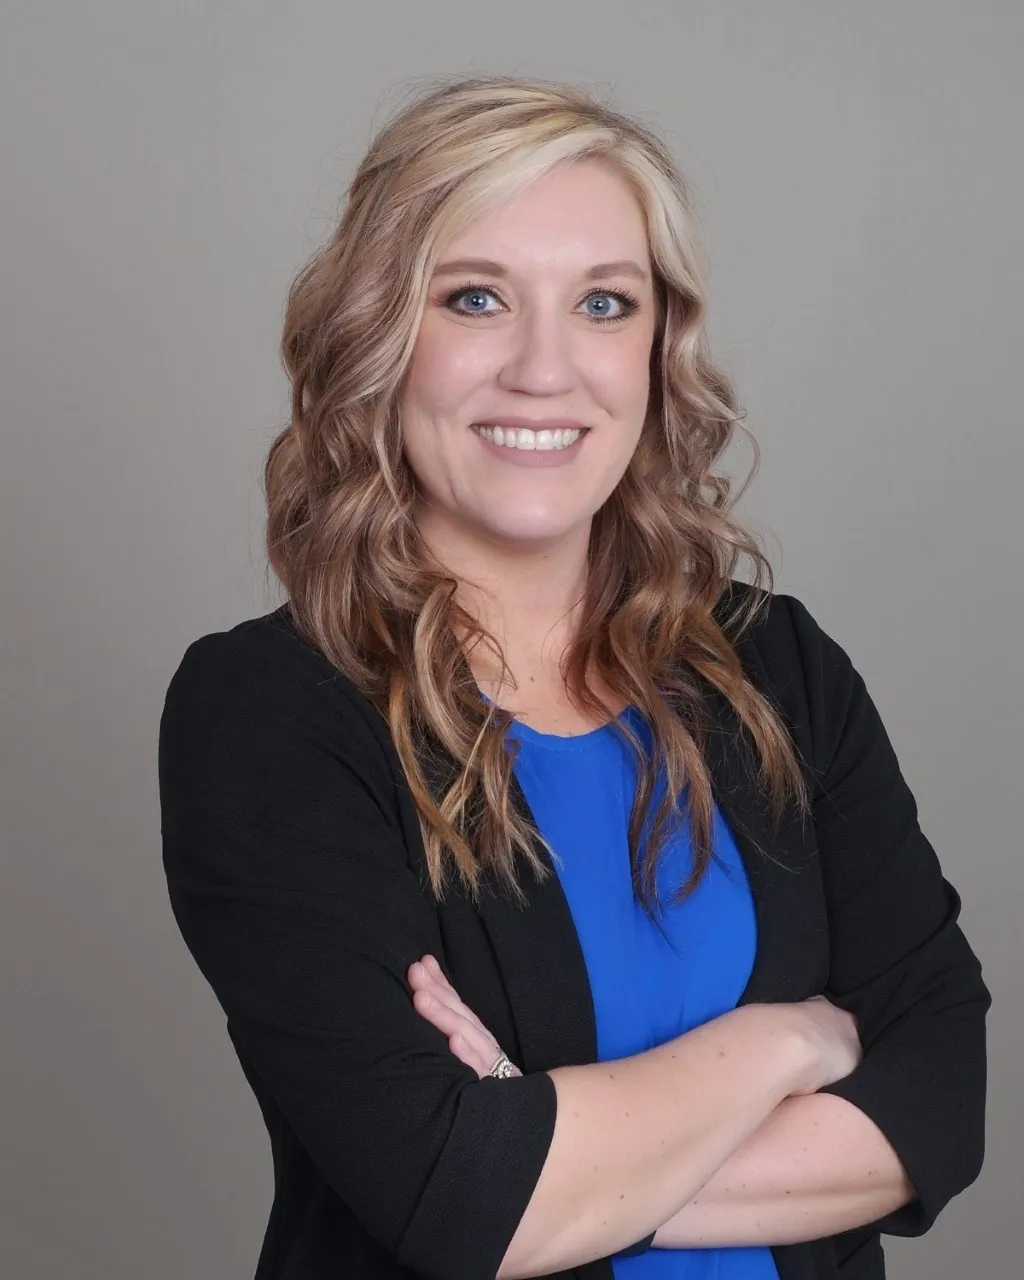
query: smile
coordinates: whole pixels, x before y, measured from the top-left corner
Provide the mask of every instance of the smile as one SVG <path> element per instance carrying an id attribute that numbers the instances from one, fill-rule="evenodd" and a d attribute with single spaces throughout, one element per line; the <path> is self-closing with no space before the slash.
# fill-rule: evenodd
<path id="1" fill-rule="evenodd" d="M 535 432 L 524 428 L 520 429 L 492 427 L 475 424 L 470 429 L 480 442 L 484 450 L 495 458 L 514 467 L 534 469 L 559 468 L 571 465 L 579 457 L 585 440 L 590 433 L 589 429 L 558 429 Z"/>
<path id="2" fill-rule="evenodd" d="M 566 449 L 572 446 L 583 433 L 585 429 L 561 429 L 534 431 L 527 428 L 505 428 L 474 424 L 471 429 L 485 439 L 501 447 L 525 451 L 554 451 Z"/>

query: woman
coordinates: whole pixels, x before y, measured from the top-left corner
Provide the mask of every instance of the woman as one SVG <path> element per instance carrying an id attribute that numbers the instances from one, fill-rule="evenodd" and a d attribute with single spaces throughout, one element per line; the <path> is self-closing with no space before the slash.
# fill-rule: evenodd
<path id="1" fill-rule="evenodd" d="M 712 472 L 741 418 L 731 387 L 706 354 L 704 273 L 686 185 L 651 132 L 571 88 L 495 77 L 434 86 L 383 129 L 358 169 L 337 231 L 293 283 L 282 348 L 293 389 L 292 417 L 267 458 L 268 551 L 288 604 L 191 643 L 170 683 L 160 729 L 162 828 L 170 900 L 187 945 L 215 993 L 271 1136 L 276 1190 L 257 1277 L 690 1277 L 875 1280 L 885 1275 L 880 1234 L 919 1235 L 979 1172 L 983 1151 L 987 987 L 957 920 L 961 900 L 942 873 L 875 707 L 849 658 L 795 597 L 773 593 L 769 563 L 730 512 L 730 486 Z M 753 584 L 731 576 L 741 554 L 753 561 Z"/>

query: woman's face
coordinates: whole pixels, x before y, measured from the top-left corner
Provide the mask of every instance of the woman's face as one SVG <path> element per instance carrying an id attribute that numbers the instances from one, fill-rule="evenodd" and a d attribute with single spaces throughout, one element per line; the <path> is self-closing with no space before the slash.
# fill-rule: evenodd
<path id="1" fill-rule="evenodd" d="M 627 467 L 645 419 L 649 392 L 649 362 L 654 330 L 654 299 L 645 222 L 640 205 L 624 180 L 599 162 L 583 160 L 554 171 L 449 242 L 438 261 L 400 399 L 405 455 L 417 478 L 420 494 L 418 522 L 428 541 L 473 538 L 508 549 L 547 547 L 586 535 L 592 517 L 610 495 Z M 473 427 L 511 417 L 543 428 L 545 419 L 576 421 L 587 428 L 567 452 L 542 448 L 559 437 L 534 437 L 515 428 L 502 428 L 505 444 L 489 443 Z M 510 439 L 539 446 L 531 451 L 508 447 Z"/>

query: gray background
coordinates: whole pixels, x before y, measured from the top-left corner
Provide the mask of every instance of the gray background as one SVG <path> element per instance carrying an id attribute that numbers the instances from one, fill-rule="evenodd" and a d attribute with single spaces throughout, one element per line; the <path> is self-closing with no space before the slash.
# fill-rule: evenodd
<path id="1" fill-rule="evenodd" d="M 167 682 L 188 642 L 278 603 L 265 578 L 259 467 L 288 404 L 276 346 L 290 276 L 328 231 L 345 183 L 375 127 L 418 79 L 435 73 L 508 72 L 579 82 L 661 128 L 696 187 L 712 265 L 711 337 L 718 358 L 734 376 L 765 459 L 739 509 L 765 536 L 779 579 L 850 652 L 876 698 L 945 869 L 964 897 L 963 921 L 993 990 L 987 1168 L 920 1241 L 885 1239 L 891 1276 L 915 1280 L 1008 1275 L 1018 1247 L 1021 1181 L 1021 841 L 1021 349 L 1020 6 L 1014 0 L 949 2 L 545 3 L 346 6 L 330 0 L 7 2 L 0 59 L 0 115 L 5 141 L 2 253 L 3 458 L 0 467 L 3 674 L 2 1123 L 0 1270 L 6 1277 L 251 1278 L 272 1193 L 269 1146 L 215 1004 L 172 923 L 161 873 L 155 759 L 157 723 Z M 751 456 L 742 442 L 728 467 L 742 478 Z"/>

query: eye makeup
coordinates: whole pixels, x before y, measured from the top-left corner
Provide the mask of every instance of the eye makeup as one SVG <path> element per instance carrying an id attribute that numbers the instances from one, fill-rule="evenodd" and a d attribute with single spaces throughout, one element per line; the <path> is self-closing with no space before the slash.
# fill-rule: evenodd
<path id="1" fill-rule="evenodd" d="M 600 316 L 590 315 L 586 318 L 597 324 L 621 322 L 634 314 L 639 307 L 639 300 L 631 293 L 625 289 L 593 288 L 587 292 L 580 301 L 582 303 L 595 296 L 607 296 L 615 298 L 623 309 L 619 314 L 611 316 Z M 483 283 L 470 281 L 447 293 L 442 304 L 457 315 L 488 319 L 497 313 L 491 312 L 473 312 L 456 309 L 454 304 L 456 300 L 466 294 L 475 292 L 500 297 L 494 287 Z"/>

